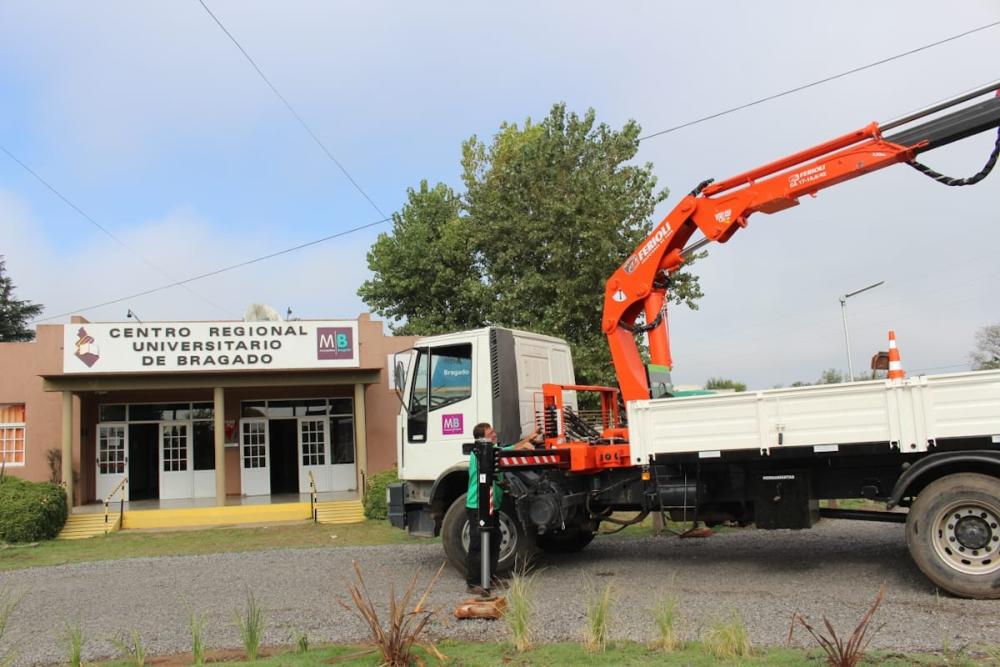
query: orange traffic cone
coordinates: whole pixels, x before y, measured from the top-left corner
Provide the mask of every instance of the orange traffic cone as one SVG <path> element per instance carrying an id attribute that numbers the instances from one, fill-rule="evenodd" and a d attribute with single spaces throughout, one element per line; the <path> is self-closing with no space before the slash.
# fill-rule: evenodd
<path id="1" fill-rule="evenodd" d="M 889 358 L 888 379 L 893 380 L 901 380 L 905 378 L 905 373 L 902 367 L 901 362 L 900 354 L 897 347 L 895 334 L 893 330 L 888 331 L 889 341 L 888 360 Z"/>

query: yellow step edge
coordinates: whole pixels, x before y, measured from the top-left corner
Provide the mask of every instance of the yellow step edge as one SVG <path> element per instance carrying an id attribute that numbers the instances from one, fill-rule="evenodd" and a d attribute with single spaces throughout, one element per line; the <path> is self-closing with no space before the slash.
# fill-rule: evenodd
<path id="1" fill-rule="evenodd" d="M 284 503 L 282 504 L 236 505 L 217 507 L 186 508 L 130 511 L 126 511 L 123 529 L 172 528 L 286 521 L 301 521 L 310 519 L 310 503 Z"/>

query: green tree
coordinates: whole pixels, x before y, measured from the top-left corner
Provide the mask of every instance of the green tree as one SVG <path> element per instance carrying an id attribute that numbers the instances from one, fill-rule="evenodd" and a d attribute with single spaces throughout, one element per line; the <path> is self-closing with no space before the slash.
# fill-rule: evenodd
<path id="1" fill-rule="evenodd" d="M 738 382 L 733 380 L 721 378 L 709 378 L 705 384 L 705 389 L 712 390 L 727 389 L 731 389 L 737 392 L 742 392 L 746 391 L 747 387 L 746 383 Z"/>
<path id="2" fill-rule="evenodd" d="M 425 335 L 483 326 L 487 321 L 486 309 L 490 293 L 475 262 L 475 237 L 469 217 L 461 215 L 460 198 L 443 183 L 431 187 L 423 180 L 418 189 L 409 188 L 406 202 L 400 212 L 393 213 L 393 234 L 381 233 L 367 254 L 368 267 L 375 274 L 359 288 L 358 294 L 374 311 L 396 321 L 392 328 L 400 335 Z"/>
<path id="3" fill-rule="evenodd" d="M 443 184 L 411 193 L 406 207 L 394 217 L 393 235 L 380 235 L 367 258 L 374 277 L 364 283 L 358 293 L 376 313 L 404 322 L 393 329 L 402 333 L 428 334 L 492 324 L 520 328 L 562 337 L 572 344 L 577 378 L 579 382 L 609 384 L 615 382 L 609 353 L 601 328 L 604 282 L 650 231 L 653 209 L 666 198 L 666 190 L 657 190 L 651 164 L 635 164 L 640 127 L 630 120 L 619 131 L 597 121 L 593 109 L 580 117 L 558 103 L 539 124 L 529 119 L 522 125 L 504 123 L 489 144 L 471 136 L 462 146 L 462 179 L 466 190 L 460 202 Z M 682 270 L 672 278 L 671 301 L 694 307 L 702 294 L 696 277 Z M 422 206 L 425 197 L 435 205 Z"/>
<path id="4" fill-rule="evenodd" d="M 832 368 L 828 368 L 822 372 L 820 377 L 815 384 L 823 385 L 824 384 L 836 384 L 845 382 L 844 374 L 836 369 Z"/>
<path id="5" fill-rule="evenodd" d="M 5 274 L 5 262 L 2 255 L 0 255 L 0 342 L 17 342 L 30 341 L 35 338 L 35 332 L 28 327 L 29 320 L 39 316 L 43 310 L 43 306 L 24 300 L 19 300 L 14 297 L 14 285 L 11 278 Z"/>
<path id="6" fill-rule="evenodd" d="M 1000 369 L 1000 323 L 981 327 L 975 334 L 976 350 L 970 354 L 972 365 L 974 370 Z"/>

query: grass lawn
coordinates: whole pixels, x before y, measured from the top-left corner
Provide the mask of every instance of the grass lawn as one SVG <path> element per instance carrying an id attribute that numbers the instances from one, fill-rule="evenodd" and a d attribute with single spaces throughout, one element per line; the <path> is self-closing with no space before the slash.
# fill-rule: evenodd
<path id="1" fill-rule="evenodd" d="M 288 524 L 273 524 L 250 527 L 237 527 L 166 531 L 124 531 L 82 540 L 51 540 L 32 545 L 16 545 L 0 547 L 0 570 L 6 570 L 80 562 L 154 556 L 183 555 L 262 550 L 276 548 L 358 546 L 407 543 L 432 543 L 440 540 L 410 537 L 404 531 L 393 528 L 385 521 L 366 521 L 358 524 L 330 525 L 308 522 Z"/>
<path id="2" fill-rule="evenodd" d="M 565 643 L 540 645 L 526 653 L 517 653 L 510 644 L 444 641 L 437 644 L 438 650 L 448 659 L 443 663 L 417 648 L 414 653 L 426 665 L 444 664 L 454 667 L 491 667 L 498 665 L 517 667 L 606 666 L 684 665 L 694 667 L 714 665 L 765 665 L 779 667 L 808 666 L 815 667 L 825 662 L 821 651 L 778 648 L 756 649 L 752 656 L 723 662 L 712 656 L 700 643 L 692 642 L 669 654 L 635 642 L 618 642 L 610 645 L 605 653 L 590 653 L 581 644 Z M 238 652 L 227 652 L 228 656 L 219 655 L 216 659 L 230 658 L 228 665 L 323 666 L 334 664 L 349 667 L 369 667 L 381 664 L 380 656 L 373 653 L 363 654 L 365 647 L 354 645 L 331 645 L 311 649 L 304 653 L 276 652 L 253 663 L 240 661 Z M 861 664 L 894 667 L 943 664 L 962 666 L 992 664 L 986 656 L 944 656 L 929 654 L 905 654 L 874 653 Z M 190 655 L 148 660 L 151 665 L 189 664 Z M 126 667 L 129 662 L 108 662 L 103 667 Z M 214 656 L 207 656 L 210 662 Z"/>

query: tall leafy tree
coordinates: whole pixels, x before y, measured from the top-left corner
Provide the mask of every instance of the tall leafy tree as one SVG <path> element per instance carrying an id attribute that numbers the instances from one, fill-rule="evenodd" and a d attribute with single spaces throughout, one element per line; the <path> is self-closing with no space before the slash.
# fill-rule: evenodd
<path id="1" fill-rule="evenodd" d="M 572 345 L 578 382 L 610 384 L 615 380 L 601 326 L 604 282 L 651 230 L 654 207 L 666 198 L 666 190 L 657 190 L 651 163 L 635 164 L 640 127 L 630 120 L 619 131 L 597 121 L 592 108 L 581 117 L 557 103 L 540 123 L 527 120 L 521 125 L 504 123 L 488 143 L 474 136 L 463 143 L 461 165 L 465 193 L 458 201 L 444 185 L 410 191 L 407 205 L 394 219 L 393 234 L 380 236 L 367 258 L 374 277 L 363 285 L 358 294 L 379 314 L 406 321 L 397 331 L 425 334 L 493 324 L 525 329 L 566 338 Z M 701 293 L 695 276 L 681 271 L 673 282 L 671 301 L 694 306 Z"/>
<path id="2" fill-rule="evenodd" d="M 0 342 L 17 342 L 30 341 L 35 338 L 35 332 L 28 327 L 29 320 L 39 316 L 43 310 L 43 306 L 26 300 L 15 299 L 14 292 L 15 287 L 10 277 L 6 275 L 5 262 L 2 255 L 0 255 Z"/>
<path id="3" fill-rule="evenodd" d="M 974 370 L 1000 369 L 1000 323 L 981 327 L 975 334 L 976 350 L 970 354 Z"/>
<path id="4" fill-rule="evenodd" d="M 359 288 L 358 294 L 375 312 L 396 320 L 392 330 L 401 335 L 426 335 L 481 326 L 486 322 L 485 310 L 489 292 L 475 263 L 475 238 L 469 219 L 461 214 L 461 202 L 455 192 L 441 183 L 431 187 L 423 180 L 418 189 L 409 188 L 406 203 L 399 213 L 393 213 L 393 234 L 381 233 L 367 255 L 368 266 L 374 275 Z"/>

